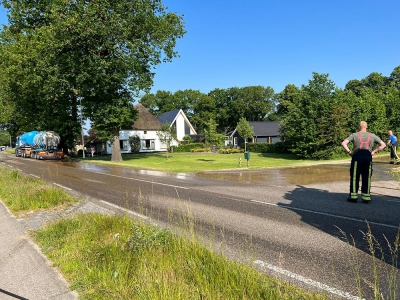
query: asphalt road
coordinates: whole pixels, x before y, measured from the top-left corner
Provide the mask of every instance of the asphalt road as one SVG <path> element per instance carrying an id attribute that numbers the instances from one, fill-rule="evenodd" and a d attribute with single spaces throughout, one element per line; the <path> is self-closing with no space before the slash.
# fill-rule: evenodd
<path id="1" fill-rule="evenodd" d="M 0 158 L 1 165 L 14 169 L 34 178 L 40 178 L 74 194 L 112 209 L 120 207 L 140 219 L 162 224 L 175 230 L 179 228 L 192 229 L 217 251 L 233 259 L 252 264 L 262 271 L 310 290 L 325 291 L 334 298 L 358 299 L 356 280 L 360 278 L 363 298 L 373 299 L 374 270 L 378 271 L 380 291 L 384 295 L 388 295 L 390 282 L 400 282 L 398 261 L 393 260 L 387 245 L 394 243 L 400 221 L 400 184 L 392 179 L 387 170 L 398 166 L 389 165 L 387 157 L 374 162 L 372 200 L 370 204 L 347 202 L 349 163 L 255 171 L 241 170 L 193 174 L 170 174 L 154 171 L 139 170 L 82 163 L 54 161 L 41 161 L 19 158 L 1 153 Z M 374 264 L 366 237 L 368 230 L 367 221 L 380 247 L 375 248 L 377 260 Z M 397 279 L 388 276 L 397 272 Z M 359 275 L 354 272 L 359 269 Z"/>

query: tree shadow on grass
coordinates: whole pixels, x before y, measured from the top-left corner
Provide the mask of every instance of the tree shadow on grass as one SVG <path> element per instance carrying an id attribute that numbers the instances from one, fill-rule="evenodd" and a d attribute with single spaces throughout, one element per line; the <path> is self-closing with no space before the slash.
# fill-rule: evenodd
<path id="1" fill-rule="evenodd" d="M 216 160 L 210 159 L 197 159 L 197 161 L 208 162 L 213 162 Z"/>

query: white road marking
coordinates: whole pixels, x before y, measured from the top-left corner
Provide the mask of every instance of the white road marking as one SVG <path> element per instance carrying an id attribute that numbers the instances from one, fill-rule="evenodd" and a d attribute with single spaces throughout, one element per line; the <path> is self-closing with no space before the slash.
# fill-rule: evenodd
<path id="1" fill-rule="evenodd" d="M 33 174 L 28 174 L 31 176 L 39 179 L 40 177 Z"/>
<path id="2" fill-rule="evenodd" d="M 260 260 L 255 260 L 254 263 L 262 267 L 273 271 L 284 275 L 304 283 L 311 286 L 316 287 L 332 294 L 337 295 L 346 299 L 355 300 L 365 300 L 364 298 L 360 298 L 356 296 L 354 296 L 348 293 L 319 282 L 313 280 L 294 273 L 276 266 L 270 264 Z"/>
<path id="3" fill-rule="evenodd" d="M 255 200 L 249 200 L 252 202 L 261 204 L 266 205 L 274 206 L 282 208 L 284 208 L 301 211 L 308 212 L 316 214 L 328 216 L 347 220 L 365 223 L 367 221 L 365 220 L 349 217 L 347 217 L 339 215 L 321 212 L 306 209 L 298 208 L 287 205 L 278 205 L 273 203 L 269 203 Z M 391 225 L 372 221 L 368 221 L 369 224 L 372 224 L 390 228 L 398 229 L 398 226 Z"/>
<path id="4" fill-rule="evenodd" d="M 167 186 L 177 188 L 184 189 L 188 190 L 190 188 L 174 185 L 166 184 L 152 181 L 140 179 L 133 178 L 121 176 L 116 175 L 108 174 L 97 172 L 92 172 L 94 173 L 109 176 L 120 178 L 124 179 L 131 180 L 148 183 L 159 185 Z"/>
<path id="5" fill-rule="evenodd" d="M 122 210 L 128 213 L 141 218 L 147 220 L 151 219 L 150 218 L 146 216 L 135 212 L 119 206 L 108 202 L 103 200 L 101 200 L 99 201 L 107 205 L 111 206 L 120 210 Z"/>
<path id="6" fill-rule="evenodd" d="M 56 183 L 52 183 L 55 185 L 64 189 L 71 191 L 72 189 Z"/>
<path id="7" fill-rule="evenodd" d="M 91 182 L 100 183 L 105 183 L 102 181 L 95 180 L 84 178 L 82 178 L 83 180 Z"/>

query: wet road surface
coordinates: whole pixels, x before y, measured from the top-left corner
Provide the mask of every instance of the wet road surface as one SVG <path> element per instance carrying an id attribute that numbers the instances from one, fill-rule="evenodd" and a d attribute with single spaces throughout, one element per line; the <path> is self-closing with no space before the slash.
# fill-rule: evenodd
<path id="1" fill-rule="evenodd" d="M 363 232 L 367 232 L 366 220 L 368 220 L 373 234 L 387 251 L 385 237 L 393 243 L 400 220 L 400 186 L 387 171 L 398 167 L 387 164 L 388 158 L 374 159 L 372 198 L 371 204 L 345 202 L 348 192 L 349 162 L 303 167 L 259 170 L 255 171 L 241 170 L 192 174 L 173 174 L 154 171 L 139 170 L 82 163 L 36 161 L 2 155 L 0 159 L 5 166 L 18 169 L 27 175 L 41 178 L 97 203 L 123 207 L 135 212 L 143 219 L 147 218 L 170 227 L 177 225 L 183 226 L 191 219 L 200 233 L 210 235 L 216 249 L 229 257 L 254 264 L 262 271 L 295 283 L 309 289 L 326 290 L 336 297 L 352 298 L 357 292 L 351 259 L 357 254 L 362 279 L 373 280 L 371 257 Z M 390 269 L 391 256 L 386 253 L 386 263 L 379 263 L 377 269 L 381 271 Z M 363 282 L 363 295 L 371 295 L 371 289 Z M 382 292 L 387 292 L 387 280 L 381 278 Z M 354 240 L 356 248 L 348 244 Z"/>

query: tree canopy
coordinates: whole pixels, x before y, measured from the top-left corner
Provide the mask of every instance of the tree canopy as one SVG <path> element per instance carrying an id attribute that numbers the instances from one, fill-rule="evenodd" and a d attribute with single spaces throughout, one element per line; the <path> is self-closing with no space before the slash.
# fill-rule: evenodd
<path id="1" fill-rule="evenodd" d="M 278 101 L 277 112 L 281 119 L 281 138 L 285 146 L 293 153 L 306 158 L 321 158 L 326 159 L 330 158 L 336 153 L 341 153 L 340 142 L 357 129 L 357 124 L 363 120 L 368 122 L 369 130 L 384 138 L 388 129 L 399 130 L 399 123 L 398 114 L 392 110 L 399 108 L 399 90 L 395 88 L 392 80 L 374 72 L 362 80 L 350 80 L 344 90 L 338 88 L 329 78 L 329 74 L 323 74 L 313 73 L 313 77 L 309 81 L 308 85 L 303 85 L 301 89 L 289 84 L 277 97 Z"/>
<path id="2" fill-rule="evenodd" d="M 9 25 L 5 27 L 1 33 L 0 40 L 1 53 L 5 60 L 0 63 L 6 78 L 6 86 L 1 93 L 6 93 L 6 99 L 16 107 L 16 113 L 10 121 L 17 132 L 35 129 L 57 130 L 71 145 L 81 126 L 77 108 L 81 105 L 84 116 L 92 121 L 92 127 L 105 137 L 111 140 L 113 147 L 113 160 L 122 160 L 119 148 L 119 130 L 133 124 L 137 116 L 132 104 L 135 96 L 141 91 L 147 91 L 153 83 L 154 69 L 158 64 L 171 61 L 178 53 L 174 50 L 176 41 L 185 34 L 182 16 L 169 12 L 160 0 L 127 1 L 123 0 L 106 1 L 102 0 L 28 1 L 4 0 L 0 2 L 8 9 Z"/>

